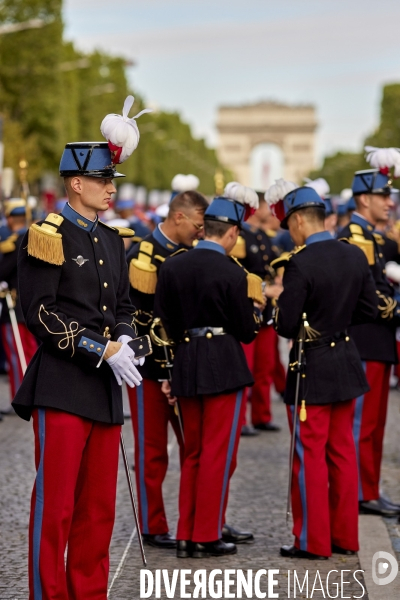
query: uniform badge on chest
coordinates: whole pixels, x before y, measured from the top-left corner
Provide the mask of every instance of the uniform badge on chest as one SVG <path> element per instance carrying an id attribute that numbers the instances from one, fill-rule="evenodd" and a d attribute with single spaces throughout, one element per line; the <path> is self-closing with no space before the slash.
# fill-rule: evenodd
<path id="1" fill-rule="evenodd" d="M 72 258 L 73 261 L 80 267 L 84 265 L 85 263 L 89 261 L 89 259 L 82 258 L 84 257 L 80 255 L 78 255 L 77 258 Z"/>
<path id="2" fill-rule="evenodd" d="M 254 244 L 253 243 L 250 247 L 250 251 L 253 253 L 257 253 L 259 250 L 258 246 Z"/>

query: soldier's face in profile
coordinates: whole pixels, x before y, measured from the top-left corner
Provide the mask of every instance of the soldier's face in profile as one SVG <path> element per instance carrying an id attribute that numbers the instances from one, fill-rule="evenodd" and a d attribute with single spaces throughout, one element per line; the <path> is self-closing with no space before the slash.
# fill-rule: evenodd
<path id="1" fill-rule="evenodd" d="M 179 243 L 183 244 L 187 246 L 191 246 L 194 240 L 202 238 L 204 235 L 204 213 L 195 209 L 188 209 L 184 212 L 178 213 L 177 231 L 179 239 Z"/>
<path id="2" fill-rule="evenodd" d="M 98 212 L 108 210 L 112 199 L 112 194 L 117 192 L 112 179 L 108 179 L 92 177 L 82 177 L 80 198 L 83 206 L 88 209 L 92 209 Z"/>
<path id="3" fill-rule="evenodd" d="M 394 208 L 394 204 L 390 196 L 390 195 L 385 196 L 376 194 L 370 194 L 366 197 L 368 198 L 370 215 L 371 215 L 371 221 L 374 225 L 379 221 L 388 221 L 390 213 L 390 211 Z"/>

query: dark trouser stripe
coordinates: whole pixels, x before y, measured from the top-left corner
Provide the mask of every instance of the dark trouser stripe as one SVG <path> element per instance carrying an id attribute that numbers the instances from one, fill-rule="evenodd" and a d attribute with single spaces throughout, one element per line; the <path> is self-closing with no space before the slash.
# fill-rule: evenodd
<path id="1" fill-rule="evenodd" d="M 237 431 L 241 409 L 243 390 L 240 390 L 236 396 L 235 406 L 233 419 L 228 448 L 227 457 L 225 467 L 222 491 L 221 498 L 219 520 L 219 537 L 222 537 L 222 516 L 229 479 L 229 472 L 235 446 Z"/>
<path id="2" fill-rule="evenodd" d="M 45 436 L 45 409 L 38 409 L 38 429 L 40 453 L 40 458 L 39 467 L 37 472 L 35 485 L 36 493 L 33 532 L 33 576 L 34 600 L 42 600 L 42 588 L 40 576 L 40 551 L 44 501 L 44 464 Z"/>
<path id="3" fill-rule="evenodd" d="M 142 382 L 142 385 L 136 387 L 138 422 L 138 434 L 139 456 L 139 465 L 135 466 L 139 469 L 139 497 L 142 520 L 142 534 L 149 534 L 148 515 L 148 508 L 147 493 L 145 481 L 145 431 L 144 408 L 144 386 Z"/>

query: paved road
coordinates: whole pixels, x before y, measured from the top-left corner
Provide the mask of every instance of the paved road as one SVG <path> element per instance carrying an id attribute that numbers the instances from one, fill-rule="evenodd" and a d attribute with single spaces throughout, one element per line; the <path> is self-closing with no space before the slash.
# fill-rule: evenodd
<path id="1" fill-rule="evenodd" d="M 257 536 L 253 545 L 240 546 L 237 556 L 222 559 L 194 560 L 177 560 L 174 551 L 160 551 L 146 546 L 148 567 L 154 574 L 157 569 L 167 569 L 171 578 L 174 569 L 186 569 L 194 571 L 200 569 L 240 569 L 245 570 L 278 569 L 276 593 L 282 598 L 288 598 L 288 570 L 291 570 L 291 582 L 295 568 L 301 582 L 308 568 L 309 593 L 297 591 L 297 598 L 320 598 L 329 597 L 326 591 L 326 577 L 329 571 L 338 570 L 330 575 L 330 594 L 335 597 L 335 583 L 340 582 L 340 571 L 348 570 L 342 579 L 352 582 L 344 585 L 344 591 L 339 597 L 361 597 L 362 589 L 353 577 L 353 572 L 360 568 L 358 557 L 343 557 L 335 556 L 328 561 L 316 562 L 285 559 L 279 556 L 279 545 L 292 542 L 292 536 L 285 523 L 285 502 L 289 439 L 284 407 L 276 400 L 273 405 L 276 422 L 282 426 L 281 433 L 264 433 L 255 438 L 241 439 L 238 469 L 232 482 L 227 522 L 240 528 L 250 528 Z M 27 532 L 30 495 L 34 477 L 31 426 L 15 416 L 6 416 L 0 427 L 0 600 L 27 599 Z M 139 582 L 141 563 L 136 536 L 132 537 L 133 520 L 127 486 L 121 460 L 118 487 L 117 518 L 111 547 L 110 600 L 134 600 L 140 597 Z M 400 502 L 400 459 L 398 451 L 400 422 L 399 405 L 400 394 L 392 392 L 391 397 L 382 481 L 384 489 L 394 499 Z M 179 483 L 178 453 L 172 437 L 170 447 L 170 464 L 164 488 L 168 517 L 171 529 L 175 530 L 177 519 L 177 494 Z M 386 519 L 394 548 L 400 549 L 400 538 L 396 519 Z M 4 378 L 0 378 L 0 408 L 8 405 L 8 394 Z M 130 420 L 123 426 L 126 444 L 131 454 L 133 445 Z M 313 595 L 310 594 L 318 571 L 325 588 L 323 593 L 318 577 Z M 261 590 L 267 591 L 267 577 L 261 577 Z M 162 584 L 160 598 L 168 598 Z M 174 597 L 181 598 L 179 587 Z M 392 600 L 388 594 L 384 600 Z M 359 581 L 364 581 L 360 572 Z"/>

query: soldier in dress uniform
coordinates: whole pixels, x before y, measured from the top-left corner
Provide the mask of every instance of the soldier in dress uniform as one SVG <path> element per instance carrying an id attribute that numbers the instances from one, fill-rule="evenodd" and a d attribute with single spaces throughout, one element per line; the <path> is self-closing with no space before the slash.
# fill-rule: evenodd
<path id="1" fill-rule="evenodd" d="M 18 329 L 26 364 L 30 362 L 38 347 L 35 337 L 30 333 L 25 324 L 18 292 L 17 259 L 19 250 L 26 231 L 26 202 L 21 198 L 14 198 L 4 202 L 4 210 L 11 236 L 0 242 L 0 251 L 2 255 L 0 262 L 0 282 L 6 282 L 14 304 L 15 315 L 18 323 Z M 7 360 L 11 395 L 12 400 L 20 386 L 23 376 L 23 371 L 13 330 L 6 298 L 3 296 L 0 321 L 2 338 Z"/>
<path id="2" fill-rule="evenodd" d="M 183 558 L 191 556 L 198 558 L 236 553 L 236 543 L 254 540 L 252 534 L 224 527 L 230 477 L 234 469 L 240 433 L 240 417 L 244 387 L 253 384 L 253 379 L 247 365 L 241 343 L 250 343 L 256 335 L 260 311 L 254 308 L 252 297 L 263 303 L 261 279 L 245 271 L 234 259 L 227 256 L 236 243 L 245 212 L 245 205 L 235 200 L 218 196 L 205 212 L 205 239 L 200 241 L 192 251 L 181 253 L 166 260 L 160 271 L 155 300 L 155 314 L 160 317 L 169 338 L 175 343 L 171 390 L 166 382 L 164 389 L 173 403 L 177 396 L 183 419 L 185 442 L 180 488 L 177 556 Z"/>
<path id="3" fill-rule="evenodd" d="M 253 429 L 265 431 L 279 431 L 279 427 L 272 422 L 271 399 L 271 386 L 274 380 L 274 375 L 276 368 L 276 355 L 277 335 L 271 321 L 274 300 L 278 297 L 282 287 L 274 283 L 275 273 L 270 266 L 271 262 L 277 258 L 268 235 L 260 226 L 265 218 L 264 214 L 270 212 L 265 199 L 260 199 L 258 209 L 242 224 L 242 228 L 236 244 L 232 251 L 231 255 L 239 259 L 241 263 L 248 271 L 257 275 L 266 283 L 264 293 L 268 300 L 263 315 L 263 321 L 257 336 L 252 343 L 243 345 L 246 358 L 254 379 L 254 384 L 251 390 L 245 390 L 242 423 L 242 435 L 253 435 Z M 246 425 L 246 407 L 248 394 L 251 401 L 251 426 Z"/>
<path id="4" fill-rule="evenodd" d="M 162 493 L 162 485 L 168 468 L 168 422 L 172 424 L 181 450 L 183 446 L 178 419 L 161 390 L 161 381 L 169 377 L 163 348 L 154 347 L 154 353 L 147 359 L 142 371 L 144 380 L 140 387 L 129 391 L 129 397 L 135 441 L 135 471 L 139 502 L 139 514 L 143 539 L 148 544 L 162 548 L 174 548 L 177 542 L 170 534 L 165 512 Z M 128 255 L 131 300 L 136 309 L 136 321 L 140 335 L 149 334 L 153 321 L 154 298 L 159 268 L 166 258 L 183 247 L 191 247 L 193 242 L 203 233 L 204 213 L 208 205 L 206 199 L 195 190 L 175 195 L 171 203 L 167 219 L 142 241 L 131 249 Z"/>
<path id="5" fill-rule="evenodd" d="M 298 416 L 295 433 L 295 448 L 291 495 L 295 540 L 294 545 L 281 547 L 281 556 L 311 558 L 327 558 L 333 553 L 354 554 L 358 549 L 357 465 L 352 430 L 354 397 L 369 390 L 357 349 L 347 330 L 351 322 L 374 318 L 377 311 L 375 289 L 365 256 L 359 249 L 334 239 L 324 230 L 325 204 L 314 190 L 306 187 L 298 188 L 288 182 L 278 190 L 271 187 L 267 197 L 282 220 L 282 228 L 288 227 L 297 249 L 284 260 L 286 264 L 283 280 L 283 291 L 277 302 L 275 325 L 279 335 L 296 340 L 291 351 L 285 399 L 290 427 L 293 428 L 297 375 L 296 368 L 299 363 L 299 342 L 303 344 L 302 357 L 306 370 L 301 372 Z"/>
<path id="6" fill-rule="evenodd" d="M 30 364 L 13 404 L 18 415 L 27 420 L 33 417 L 37 474 L 32 496 L 29 535 L 29 600 L 64 598 L 106 600 L 109 565 L 109 546 L 114 522 L 120 429 L 123 422 L 122 380 L 131 386 L 140 385 L 141 377 L 135 365 L 134 353 L 127 344 L 135 335 L 125 252 L 121 235 L 133 235 L 132 231 L 117 231 L 98 220 L 97 213 L 108 209 L 115 188 L 112 179 L 119 176 L 112 161 L 122 160 L 114 147 L 111 153 L 108 142 L 67 143 L 59 166 L 69 200 L 61 214 L 49 214 L 43 222 L 31 226 L 21 245 L 18 261 L 20 300 L 27 327 L 42 342 Z M 112 116 L 122 127 L 133 127 L 132 121 Z M 130 143 L 126 157 L 136 148 L 138 136 L 136 144 Z M 107 139 L 114 139 L 109 127 Z M 66 566 L 63 558 L 68 544 Z"/>
<path id="7" fill-rule="evenodd" d="M 352 187 L 356 208 L 351 217 L 350 224 L 340 231 L 340 238 L 347 238 L 351 244 L 359 246 L 366 254 L 375 283 L 379 312 L 374 322 L 356 326 L 351 332 L 359 352 L 370 388 L 369 392 L 357 396 L 353 428 L 359 469 L 359 491 L 360 511 L 387 516 L 399 514 L 400 507 L 381 495 L 379 487 L 383 442 L 388 400 L 391 365 L 398 362 L 395 331 L 400 322 L 398 302 L 393 286 L 385 276 L 385 258 L 380 245 L 381 235 L 374 232 L 377 221 L 388 220 L 389 212 L 394 206 L 390 196 L 391 190 L 391 182 L 387 169 L 383 172 L 377 168 L 355 173 Z"/>

